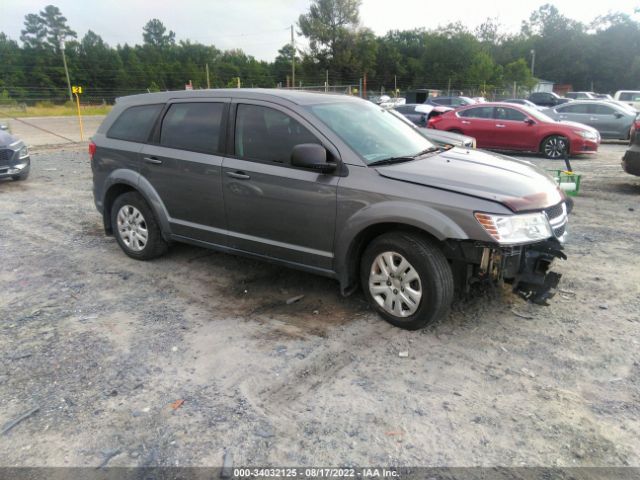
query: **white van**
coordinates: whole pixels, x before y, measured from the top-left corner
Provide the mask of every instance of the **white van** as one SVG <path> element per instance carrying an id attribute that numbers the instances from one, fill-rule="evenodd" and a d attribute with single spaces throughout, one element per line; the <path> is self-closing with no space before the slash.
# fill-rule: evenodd
<path id="1" fill-rule="evenodd" d="M 621 90 L 616 92 L 614 96 L 614 99 L 629 105 L 633 107 L 637 110 L 640 110 L 640 91 Z"/>

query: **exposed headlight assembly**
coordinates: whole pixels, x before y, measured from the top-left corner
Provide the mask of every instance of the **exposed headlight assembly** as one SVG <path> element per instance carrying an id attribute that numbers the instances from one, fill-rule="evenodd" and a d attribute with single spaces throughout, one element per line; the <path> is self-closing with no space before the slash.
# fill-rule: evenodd
<path id="1" fill-rule="evenodd" d="M 475 217 L 480 224 L 491 237 L 501 244 L 507 245 L 528 243 L 546 239 L 553 235 L 548 219 L 544 212 L 510 215 L 499 215 L 476 212 Z"/>
<path id="2" fill-rule="evenodd" d="M 19 159 L 23 159 L 29 156 L 29 153 L 28 148 L 22 141 L 18 141 L 13 143 L 8 147 L 11 149 L 19 152 Z"/>

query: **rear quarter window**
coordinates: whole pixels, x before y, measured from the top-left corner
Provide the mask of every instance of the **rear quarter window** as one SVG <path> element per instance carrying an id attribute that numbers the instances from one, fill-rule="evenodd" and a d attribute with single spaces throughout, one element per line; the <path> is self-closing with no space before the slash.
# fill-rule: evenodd
<path id="1" fill-rule="evenodd" d="M 162 108 L 163 104 L 156 104 L 152 105 L 134 106 L 123 111 L 110 128 L 107 134 L 108 138 L 142 143 L 147 141 L 151 130 L 159 113 Z"/>

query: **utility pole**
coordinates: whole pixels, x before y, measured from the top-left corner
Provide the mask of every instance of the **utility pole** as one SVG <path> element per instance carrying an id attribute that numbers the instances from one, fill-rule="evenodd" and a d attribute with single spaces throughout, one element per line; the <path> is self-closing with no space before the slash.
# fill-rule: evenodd
<path id="1" fill-rule="evenodd" d="M 535 49 L 531 49 L 530 54 L 531 52 L 531 73 L 532 77 L 534 76 L 535 60 Z"/>
<path id="2" fill-rule="evenodd" d="M 67 65 L 65 53 L 65 43 L 64 39 L 60 39 L 60 47 L 62 54 L 63 62 L 66 78 L 68 89 L 68 93 L 70 102 L 73 102 L 73 96 L 71 87 L 70 78 Z"/>
<path id="3" fill-rule="evenodd" d="M 295 26 L 291 25 L 291 37 L 292 57 L 291 61 L 292 67 L 292 86 L 296 87 L 295 86 L 295 50 L 294 31 L 294 27 Z"/>
<path id="4" fill-rule="evenodd" d="M 394 75 L 394 94 L 397 99 L 398 94 L 397 87 L 397 77 L 398 76 Z"/>
<path id="5" fill-rule="evenodd" d="M 328 92 L 329 81 L 328 74 L 328 68 L 325 73 L 326 73 L 325 82 L 325 92 Z"/>
<path id="6" fill-rule="evenodd" d="M 447 96 L 450 96 L 451 88 L 451 78 L 449 77 L 448 81 Z"/>
<path id="7" fill-rule="evenodd" d="M 366 71 L 363 75 L 363 93 L 362 98 L 367 99 L 367 80 Z"/>
<path id="8" fill-rule="evenodd" d="M 206 65 L 206 76 L 207 88 L 210 89 L 210 83 L 209 66 L 207 62 Z"/>

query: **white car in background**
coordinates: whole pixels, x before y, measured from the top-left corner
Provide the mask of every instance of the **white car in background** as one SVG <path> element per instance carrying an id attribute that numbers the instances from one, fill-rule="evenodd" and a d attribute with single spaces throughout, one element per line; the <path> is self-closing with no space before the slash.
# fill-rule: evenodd
<path id="1" fill-rule="evenodd" d="M 614 96 L 614 100 L 626 103 L 626 104 L 631 106 L 637 110 L 640 110 L 640 91 L 621 90 L 616 92 Z"/>

